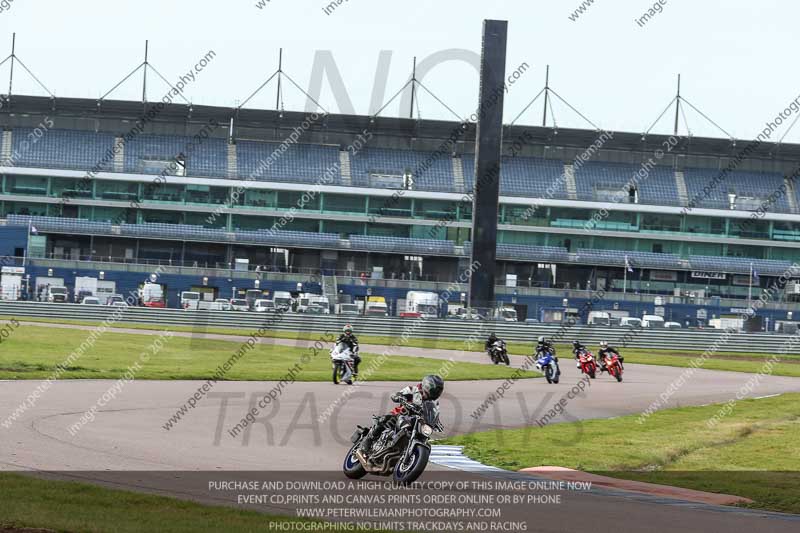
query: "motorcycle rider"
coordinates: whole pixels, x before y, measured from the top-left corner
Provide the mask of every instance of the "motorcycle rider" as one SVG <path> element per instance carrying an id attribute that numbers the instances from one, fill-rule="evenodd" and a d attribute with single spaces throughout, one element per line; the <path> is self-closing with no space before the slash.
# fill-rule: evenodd
<path id="1" fill-rule="evenodd" d="M 426 375 L 419 384 L 407 386 L 391 396 L 391 400 L 398 404 L 403 399 L 417 407 L 421 407 L 424 401 L 437 401 L 444 389 L 444 379 L 437 375 Z M 364 454 L 368 453 L 375 439 L 387 428 L 388 424 L 404 411 L 404 407 L 398 406 L 393 409 L 388 415 L 378 418 L 366 436 L 362 441 L 359 447 L 358 453 Z"/>
<path id="2" fill-rule="evenodd" d="M 581 343 L 577 340 L 574 340 L 572 344 L 573 346 L 573 354 L 576 361 L 576 366 L 580 369 L 580 362 L 579 358 L 582 352 L 587 351 L 586 346 Z"/>
<path id="3" fill-rule="evenodd" d="M 361 361 L 359 354 L 359 346 L 357 338 L 353 333 L 352 325 L 348 324 L 343 327 L 343 332 L 336 341 L 336 343 L 343 343 L 350 348 L 353 355 L 354 366 L 353 373 L 353 377 L 358 377 L 358 368 Z"/>
<path id="4" fill-rule="evenodd" d="M 537 356 L 544 353 L 551 352 L 555 358 L 556 351 L 555 346 L 544 336 L 539 336 L 537 344 L 535 348 Z"/>
<path id="5" fill-rule="evenodd" d="M 615 347 L 609 345 L 607 341 L 601 339 L 600 344 L 600 349 L 598 352 L 598 357 L 600 362 L 601 368 L 601 372 L 606 370 L 606 357 L 609 357 L 613 355 L 617 356 L 621 365 L 624 361 L 624 359 L 619 352 Z"/>
<path id="6" fill-rule="evenodd" d="M 494 343 L 498 340 L 499 340 L 495 333 L 491 332 L 486 342 L 485 343 L 485 351 L 489 354 Z"/>

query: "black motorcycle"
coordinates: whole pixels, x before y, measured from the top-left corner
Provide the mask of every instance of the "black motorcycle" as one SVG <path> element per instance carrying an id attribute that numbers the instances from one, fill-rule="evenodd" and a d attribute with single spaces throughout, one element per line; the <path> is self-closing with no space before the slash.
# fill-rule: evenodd
<path id="1" fill-rule="evenodd" d="M 362 454 L 359 449 L 361 443 L 371 428 L 359 426 L 352 436 L 353 445 L 344 459 L 343 468 L 344 474 L 350 479 L 360 479 L 369 473 L 381 476 L 392 475 L 395 482 L 405 485 L 414 482 L 424 471 L 428 463 L 431 450 L 429 440 L 434 431 L 440 432 L 445 431 L 439 419 L 439 407 L 435 401 L 425 401 L 420 407 L 401 399 L 401 404 L 404 409 L 403 413 L 392 418 L 383 433 L 376 438 L 369 451 Z"/>
<path id="2" fill-rule="evenodd" d="M 491 359 L 494 364 L 504 363 L 506 366 L 510 365 L 510 359 L 509 359 L 505 341 L 499 339 L 494 342 L 490 348 L 490 355 Z"/>

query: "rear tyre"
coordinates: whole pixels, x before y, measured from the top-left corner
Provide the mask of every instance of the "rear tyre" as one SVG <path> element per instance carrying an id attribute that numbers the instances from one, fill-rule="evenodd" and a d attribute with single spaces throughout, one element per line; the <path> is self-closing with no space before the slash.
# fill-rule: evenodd
<path id="1" fill-rule="evenodd" d="M 363 467 L 360 462 L 355 456 L 355 452 L 361 441 L 353 445 L 344 459 L 343 468 L 343 472 L 348 478 L 355 479 L 359 479 L 365 476 L 367 472 Z"/>
<path id="2" fill-rule="evenodd" d="M 424 472 L 428 462 L 430 453 L 430 449 L 421 445 L 416 445 L 405 462 L 399 461 L 395 467 L 393 474 L 393 478 L 398 484 L 405 485 L 412 483 Z"/>

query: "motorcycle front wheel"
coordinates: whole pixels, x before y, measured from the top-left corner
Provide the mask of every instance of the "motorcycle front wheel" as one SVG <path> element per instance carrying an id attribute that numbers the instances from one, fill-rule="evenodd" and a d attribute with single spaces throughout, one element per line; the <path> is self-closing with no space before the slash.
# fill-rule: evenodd
<path id="1" fill-rule="evenodd" d="M 339 382 L 340 371 L 341 372 L 343 373 L 341 363 L 336 363 L 333 365 L 333 369 L 332 380 L 333 384 L 338 384 Z"/>
<path id="2" fill-rule="evenodd" d="M 402 485 L 406 485 L 414 482 L 424 471 L 427 465 L 429 459 L 430 451 L 428 447 L 417 444 L 413 449 L 405 461 L 399 461 L 395 467 L 393 474 L 394 481 Z"/>
<path id="3" fill-rule="evenodd" d="M 621 370 L 617 367 L 615 367 L 614 371 L 614 375 L 616 379 L 618 382 L 622 382 L 622 375 Z"/>
<path id="4" fill-rule="evenodd" d="M 346 476 L 351 479 L 359 479 L 365 476 L 367 472 L 356 457 L 355 452 L 360 444 L 360 441 L 351 447 L 344 460 L 343 467 L 343 471 Z"/>

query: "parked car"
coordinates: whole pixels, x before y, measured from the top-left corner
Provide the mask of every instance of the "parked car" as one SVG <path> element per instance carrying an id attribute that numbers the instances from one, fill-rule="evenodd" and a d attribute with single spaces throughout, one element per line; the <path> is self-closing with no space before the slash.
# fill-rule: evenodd
<path id="1" fill-rule="evenodd" d="M 242 311 L 246 312 L 250 310 L 249 305 L 246 299 L 231 299 L 230 304 L 231 310 L 236 311 Z"/>
<path id="2" fill-rule="evenodd" d="M 308 314 L 318 315 L 322 315 L 329 314 L 329 309 L 324 305 L 315 303 L 308 306 L 305 312 Z"/>
<path id="3" fill-rule="evenodd" d="M 125 305 L 125 301 L 123 297 L 121 295 L 117 294 L 113 294 L 109 296 L 107 300 L 106 305 L 111 306 Z"/>
<path id="4" fill-rule="evenodd" d="M 225 299 L 216 299 L 211 306 L 211 310 L 227 311 L 231 311 L 231 304 L 229 300 Z"/>
<path id="5" fill-rule="evenodd" d="M 682 327 L 680 323 L 676 322 L 666 322 L 663 327 L 666 329 L 682 329 Z"/>
<path id="6" fill-rule="evenodd" d="M 84 297 L 81 303 L 83 305 L 100 305 L 100 301 L 99 298 L 91 296 L 88 296 Z"/>
<path id="7" fill-rule="evenodd" d="M 255 301 L 253 311 L 262 313 L 267 312 L 275 312 L 276 308 L 274 302 L 271 300 L 260 299 Z"/>

